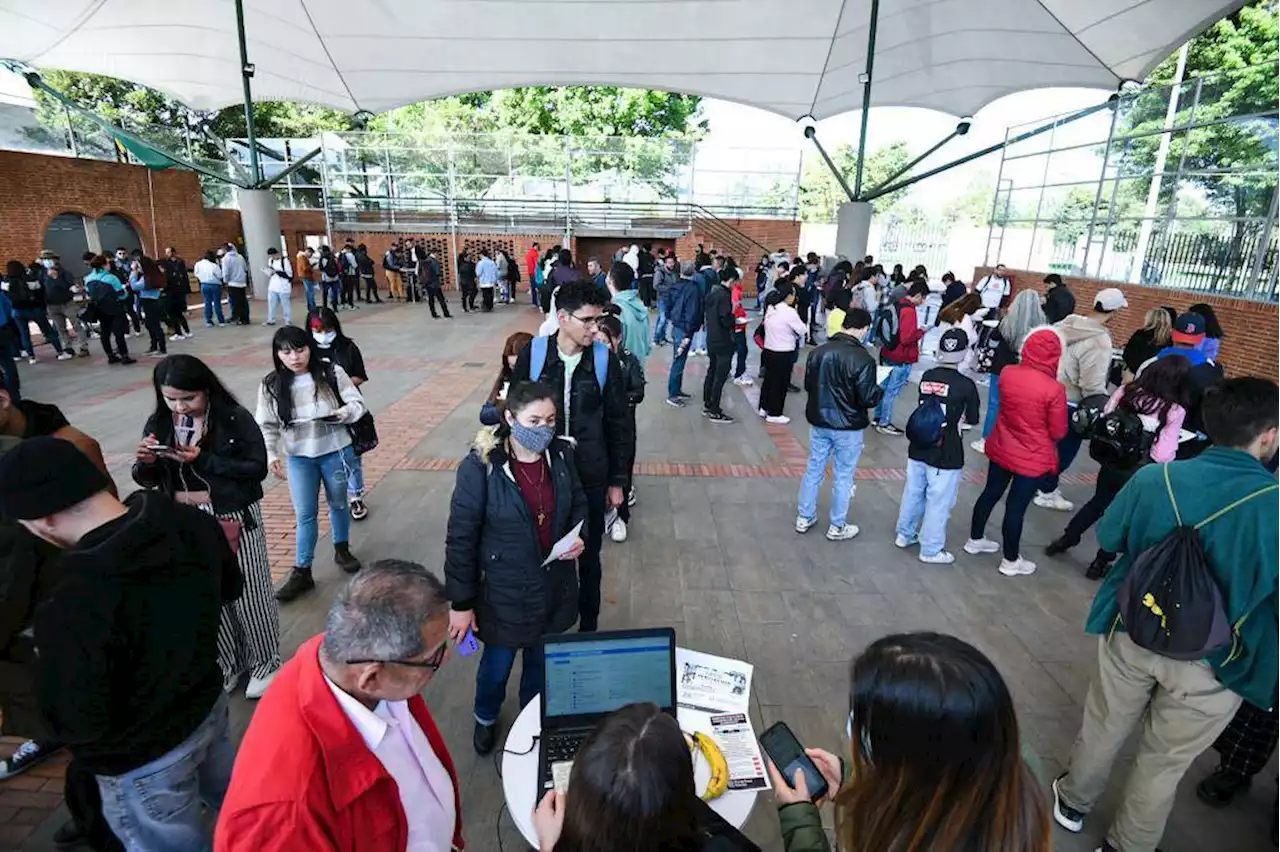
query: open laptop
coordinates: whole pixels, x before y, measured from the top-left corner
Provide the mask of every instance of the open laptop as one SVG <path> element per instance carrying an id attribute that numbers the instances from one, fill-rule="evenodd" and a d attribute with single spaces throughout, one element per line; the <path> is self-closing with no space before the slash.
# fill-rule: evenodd
<path id="1" fill-rule="evenodd" d="M 539 747 L 539 783 L 536 800 L 554 786 L 567 787 L 568 771 L 582 743 L 603 717 L 625 705 L 650 701 L 674 718 L 676 714 L 675 636 L 673 628 L 643 629 L 550 635 L 543 638 L 544 685 L 541 695 L 541 731 Z"/>

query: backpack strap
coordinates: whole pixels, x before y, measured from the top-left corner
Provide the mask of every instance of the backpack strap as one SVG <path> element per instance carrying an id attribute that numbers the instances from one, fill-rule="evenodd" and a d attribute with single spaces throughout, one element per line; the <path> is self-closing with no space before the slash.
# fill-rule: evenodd
<path id="1" fill-rule="evenodd" d="M 540 335 L 534 338 L 531 344 L 530 371 L 530 379 L 533 381 L 538 381 L 544 368 L 547 356 L 547 347 L 548 337 Z"/>
<path id="2" fill-rule="evenodd" d="M 610 350 L 604 343 L 595 340 L 593 347 L 594 368 L 598 386 L 603 396 L 608 374 L 608 370 Z"/>
<path id="3" fill-rule="evenodd" d="M 1239 499 L 1209 516 L 1194 527 L 1197 530 L 1233 510 L 1242 504 L 1260 495 L 1280 489 L 1280 484 L 1273 484 L 1262 488 Z"/>
<path id="4" fill-rule="evenodd" d="M 1163 464 L 1163 473 L 1167 491 L 1175 514 L 1176 525 L 1179 527 L 1183 526 L 1182 518 L 1172 488 L 1169 473 L 1169 463 Z"/>

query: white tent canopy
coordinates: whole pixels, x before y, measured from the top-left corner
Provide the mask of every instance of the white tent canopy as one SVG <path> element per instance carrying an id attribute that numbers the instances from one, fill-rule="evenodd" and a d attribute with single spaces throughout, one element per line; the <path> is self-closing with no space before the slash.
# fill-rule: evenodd
<path id="1" fill-rule="evenodd" d="M 255 67 L 254 100 L 305 100 L 349 111 L 377 112 L 426 99 L 465 92 L 531 85 L 610 84 L 699 94 L 754 106 L 788 117 L 821 119 L 861 107 L 871 0 L 244 0 L 248 55 Z M 1238 0 L 883 0 L 879 14 L 872 105 L 926 107 L 959 116 L 975 114 L 985 104 L 1014 92 L 1044 87 L 1081 86 L 1113 90 L 1125 79 L 1142 79 L 1160 60 L 1201 29 L 1244 4 Z M 0 56 L 38 67 L 102 73 L 150 86 L 198 109 L 220 108 L 243 100 L 234 0 L 0 0 Z"/>

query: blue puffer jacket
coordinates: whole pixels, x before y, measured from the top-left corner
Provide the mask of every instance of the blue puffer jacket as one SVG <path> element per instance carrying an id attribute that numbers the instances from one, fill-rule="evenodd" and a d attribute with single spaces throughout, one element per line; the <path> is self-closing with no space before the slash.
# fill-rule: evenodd
<path id="1" fill-rule="evenodd" d="M 675 328 L 690 336 L 702 327 L 704 310 L 701 286 L 695 279 L 682 277 L 669 289 L 664 299 L 665 314 Z"/>

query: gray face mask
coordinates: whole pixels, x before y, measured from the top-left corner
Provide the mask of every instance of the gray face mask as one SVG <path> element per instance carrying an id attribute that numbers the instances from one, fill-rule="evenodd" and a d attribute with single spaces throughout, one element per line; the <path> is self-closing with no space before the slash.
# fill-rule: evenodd
<path id="1" fill-rule="evenodd" d="M 523 425 L 513 419 L 509 424 L 513 438 L 524 447 L 532 452 L 541 454 L 547 450 L 555 436 L 555 425 L 545 425 L 532 427 Z"/>

